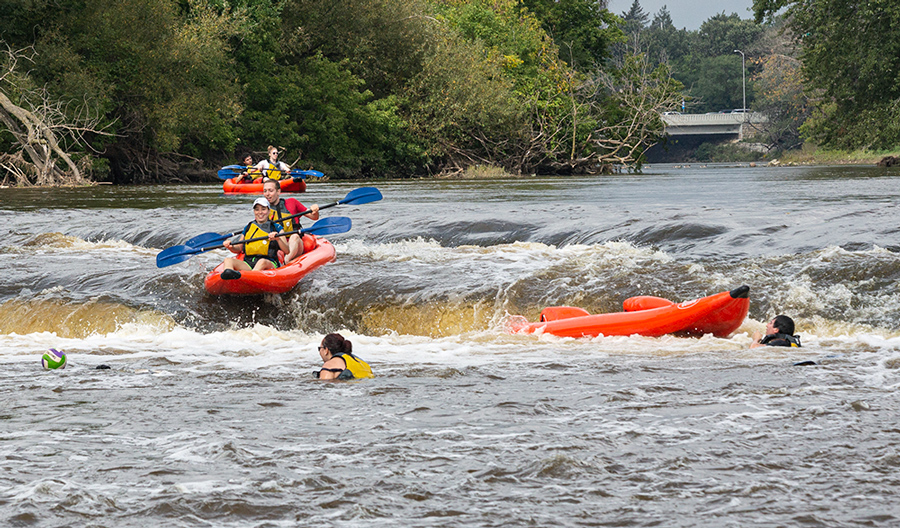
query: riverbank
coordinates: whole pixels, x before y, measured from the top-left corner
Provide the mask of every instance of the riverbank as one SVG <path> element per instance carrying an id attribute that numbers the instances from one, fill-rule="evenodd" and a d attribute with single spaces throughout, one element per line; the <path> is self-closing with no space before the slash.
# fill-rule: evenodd
<path id="1" fill-rule="evenodd" d="M 885 151 L 853 150 L 855 151 L 831 150 L 819 148 L 813 145 L 806 145 L 802 148 L 797 150 L 784 152 L 781 156 L 769 162 L 770 165 L 792 166 L 797 165 L 875 165 L 887 157 L 900 157 L 900 149 Z"/>

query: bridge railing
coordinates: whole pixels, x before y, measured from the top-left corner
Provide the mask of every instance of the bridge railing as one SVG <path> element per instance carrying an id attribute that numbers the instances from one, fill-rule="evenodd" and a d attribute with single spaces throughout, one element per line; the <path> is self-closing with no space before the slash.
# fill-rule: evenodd
<path id="1" fill-rule="evenodd" d="M 744 123 L 763 123 L 767 121 L 767 117 L 763 114 L 758 112 L 752 112 L 748 113 L 725 113 L 703 114 L 670 114 L 661 116 L 662 121 L 668 126 L 692 126 L 715 125 L 728 125 Z"/>

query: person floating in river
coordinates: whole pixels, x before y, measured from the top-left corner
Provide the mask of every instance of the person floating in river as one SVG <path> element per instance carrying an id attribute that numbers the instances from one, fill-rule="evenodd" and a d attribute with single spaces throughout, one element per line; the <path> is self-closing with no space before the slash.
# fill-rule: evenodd
<path id="1" fill-rule="evenodd" d="M 352 343 L 336 333 L 330 333 L 324 337 L 318 349 L 324 363 L 321 369 L 313 372 L 316 378 L 326 380 L 335 379 L 342 380 L 357 379 L 373 377 L 372 370 L 366 362 L 352 354 Z"/>
<path id="2" fill-rule="evenodd" d="M 313 204 L 309 209 L 297 200 L 293 198 L 284 199 L 280 198 L 281 190 L 279 181 L 266 178 L 263 184 L 263 193 L 269 204 L 270 211 L 269 219 L 279 223 L 285 232 L 295 231 L 301 229 L 299 218 L 295 218 L 281 222 L 280 218 L 306 212 L 305 216 L 314 221 L 319 219 L 319 208 L 318 204 Z M 304 242 L 299 233 L 291 234 L 288 240 L 289 249 L 285 256 L 285 263 L 290 262 L 305 251 Z M 315 247 L 314 238 L 307 243 Z"/>
<path id="3" fill-rule="evenodd" d="M 778 315 L 769 322 L 766 329 L 766 335 L 763 336 L 760 332 L 754 332 L 753 337 L 753 341 L 750 345 L 751 348 L 766 346 L 801 347 L 799 335 L 794 335 L 795 328 L 794 321 L 789 317 L 785 315 Z"/>
<path id="4" fill-rule="evenodd" d="M 279 180 L 290 177 L 290 167 L 286 164 L 278 160 L 279 150 L 275 147 L 271 145 L 267 147 L 268 155 L 268 160 L 262 160 L 254 167 L 261 172 L 263 176 L 274 180 Z"/>
<path id="5" fill-rule="evenodd" d="M 289 247 L 283 236 L 277 236 L 282 230 L 281 225 L 269 220 L 269 204 L 266 198 L 260 197 L 255 200 L 253 204 L 254 221 L 250 222 L 244 229 L 242 234 L 237 236 L 233 241 L 225 241 L 222 246 L 235 253 L 245 253 L 244 260 L 231 257 L 225 259 L 224 264 L 225 269 L 220 276 L 224 280 L 231 280 L 240 278 L 240 270 L 257 270 L 276 269 L 279 265 L 278 250 L 285 252 L 289 251 Z M 246 243 L 242 241 L 266 236 L 266 239 Z"/>

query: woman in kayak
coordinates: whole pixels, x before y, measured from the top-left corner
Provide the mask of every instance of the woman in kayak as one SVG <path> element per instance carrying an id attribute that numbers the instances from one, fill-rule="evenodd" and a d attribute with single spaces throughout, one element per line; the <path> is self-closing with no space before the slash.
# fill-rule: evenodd
<path id="1" fill-rule="evenodd" d="M 778 315 L 769 322 L 766 329 L 766 335 L 764 336 L 759 332 L 754 332 L 753 337 L 753 342 L 750 344 L 750 348 L 766 346 L 801 347 L 799 335 L 793 335 L 795 327 L 794 322 L 791 318 L 785 315 Z"/>
<path id="2" fill-rule="evenodd" d="M 283 236 L 276 235 L 283 230 L 280 225 L 269 220 L 269 201 L 262 197 L 255 200 L 253 206 L 254 220 L 245 227 L 242 234 L 231 241 L 224 242 L 223 247 L 235 253 L 245 253 L 244 260 L 231 257 L 224 260 L 225 270 L 220 277 L 226 280 L 240 278 L 239 270 L 262 270 L 278 268 L 278 251 L 289 251 L 288 244 Z M 242 241 L 262 237 L 266 239 L 246 243 Z"/>
<path id="3" fill-rule="evenodd" d="M 274 180 L 278 180 L 290 177 L 290 168 L 286 163 L 277 160 L 279 153 L 277 148 L 271 145 L 267 147 L 268 156 L 268 160 L 262 160 L 254 167 L 261 172 L 263 176 Z"/>
<path id="4" fill-rule="evenodd" d="M 324 337 L 318 349 L 321 357 L 324 362 L 322 369 L 313 372 L 317 378 L 326 380 L 331 379 L 344 380 L 374 377 L 370 367 L 366 362 L 352 354 L 352 343 L 336 333 L 331 333 Z"/>

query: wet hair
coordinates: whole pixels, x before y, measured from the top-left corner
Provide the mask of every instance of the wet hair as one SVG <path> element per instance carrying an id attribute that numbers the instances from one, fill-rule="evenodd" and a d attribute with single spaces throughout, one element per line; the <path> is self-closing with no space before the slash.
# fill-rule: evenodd
<path id="1" fill-rule="evenodd" d="M 263 180 L 263 183 L 264 187 L 266 183 L 274 183 L 276 188 L 276 189 L 280 190 L 281 189 L 280 182 L 277 180 L 271 179 L 267 177 Z"/>
<path id="2" fill-rule="evenodd" d="M 322 346 L 326 347 L 333 355 L 338 354 L 352 354 L 352 345 L 351 341 L 345 339 L 340 334 L 334 333 L 330 333 L 323 338 L 322 342 Z"/>
<path id="3" fill-rule="evenodd" d="M 795 326 L 794 321 L 789 317 L 785 315 L 777 315 L 772 321 L 772 326 L 780 333 L 790 335 L 794 335 Z"/>

